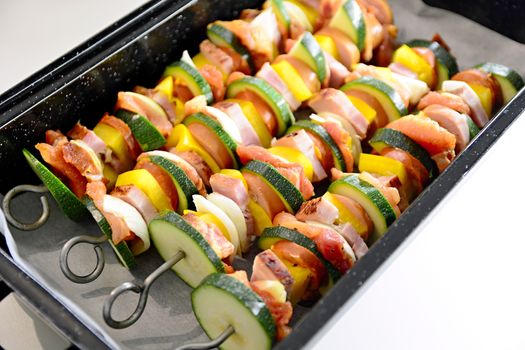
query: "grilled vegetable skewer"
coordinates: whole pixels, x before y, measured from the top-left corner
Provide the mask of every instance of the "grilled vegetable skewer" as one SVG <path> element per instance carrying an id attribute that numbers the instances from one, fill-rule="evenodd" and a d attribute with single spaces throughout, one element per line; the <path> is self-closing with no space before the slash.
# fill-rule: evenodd
<path id="1" fill-rule="evenodd" d="M 469 128 L 469 131 L 472 131 L 473 129 L 475 130 L 471 125 Z M 312 102 L 312 106 L 316 106 L 317 105 Z M 67 265 L 62 265 L 63 270 L 65 268 L 63 267 Z M 358 144 L 358 142 L 354 142 L 354 144 Z M 341 168 L 339 168 L 343 170 L 345 169 Z M 432 117 L 432 113 L 430 116 Z M 300 124 L 299 122 L 298 126 Z M 458 149 L 461 150 L 461 149 L 462 148 Z M 320 107 L 315 107 L 318 108 Z M 445 165 L 446 167 L 446 162 Z M 358 157 L 357 159 L 359 159 Z M 475 134 L 475 131 L 474 132 Z M 471 133 L 472 135 L 472 132 Z"/>
<path id="2" fill-rule="evenodd" d="M 476 131 L 476 129 L 473 125 L 472 127 L 472 123 L 468 125 L 470 138 Z M 318 104 L 311 102 L 311 105 L 316 108 L 322 108 L 316 105 Z M 66 265 L 62 265 L 62 267 L 64 270 L 68 267 Z M 431 107 L 435 107 L 433 105 L 426 110 L 430 111 Z M 435 114 L 433 114 L 428 115 L 432 118 L 434 118 L 433 115 Z M 460 150 L 465 146 L 458 146 L 461 147 L 457 150 Z M 444 165 L 445 167 L 447 163 L 448 164 L 446 160 L 445 161 Z M 463 145 L 467 142 L 469 141 L 464 141 L 463 140 Z M 63 259 L 62 261 L 67 261 L 67 259 Z M 358 144 L 358 142 L 354 142 L 354 144 Z M 354 159 L 360 159 L 356 157 L 355 157 Z M 339 168 L 342 170 L 344 170 L 344 168 Z M 296 124 L 299 125 L 301 125 L 301 123 Z M 456 133 L 456 136 L 458 136 L 458 133 Z M 439 115 L 439 111 L 435 113 L 438 113 Z M 467 121 L 469 120 L 467 117 Z M 295 128 L 298 126 L 294 126 Z M 312 101 L 315 100 L 314 98 Z M 359 81 L 359 80 L 360 79 L 356 80 Z M 323 112 L 322 109 L 321 111 Z M 471 131 L 474 130 L 473 132 Z M 338 163 L 341 164 L 343 163 Z M 435 118 L 437 118 L 436 116 Z M 465 129 L 464 127 L 463 129 Z M 461 136 L 460 134 L 459 136 Z M 468 138 L 466 139 L 468 140 Z M 457 144 L 459 145 L 459 143 Z"/>

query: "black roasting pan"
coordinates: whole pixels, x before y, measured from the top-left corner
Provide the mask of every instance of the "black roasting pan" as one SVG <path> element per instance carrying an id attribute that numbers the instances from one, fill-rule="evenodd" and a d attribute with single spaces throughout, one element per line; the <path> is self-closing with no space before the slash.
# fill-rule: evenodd
<path id="1" fill-rule="evenodd" d="M 236 17 L 241 9 L 259 6 L 262 1 L 250 0 L 218 0 L 180 1 L 153 0 L 23 81 L 0 96 L 0 161 L 2 172 L 0 179 L 0 193 L 5 194 L 11 187 L 23 183 L 37 183 L 37 179 L 26 165 L 20 152 L 23 147 L 29 148 L 43 138 L 46 129 L 67 130 L 79 119 L 92 128 L 104 111 L 112 109 L 118 91 L 129 89 L 136 85 L 150 86 L 154 84 L 166 65 L 179 57 L 183 49 L 194 50 L 203 37 L 206 24 L 216 19 L 228 19 Z M 391 227 L 388 232 L 351 271 L 296 324 L 291 335 L 275 347 L 281 349 L 299 348 L 305 345 L 348 299 L 352 297 L 410 235 L 417 226 L 493 144 L 525 108 L 525 93 L 523 89 L 511 103 L 498 113 L 470 145 L 437 180 L 433 182 Z M 107 342 L 94 333 L 41 286 L 41 282 L 24 273 L 10 255 L 4 242 L 0 242 L 0 277 L 20 296 L 33 305 L 40 315 L 79 347 L 92 349 L 107 347 Z M 521 43 L 525 43 L 525 27 L 520 25 L 525 9 L 525 3 L 520 1 L 465 0 L 461 1 L 425 0 L 427 4 L 456 12 Z M 407 24 L 397 23 L 401 27 Z"/>

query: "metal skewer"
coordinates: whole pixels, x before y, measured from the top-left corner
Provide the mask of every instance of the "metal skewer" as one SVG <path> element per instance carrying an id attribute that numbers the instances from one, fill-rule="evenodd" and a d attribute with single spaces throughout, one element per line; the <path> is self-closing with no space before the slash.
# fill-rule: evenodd
<path id="1" fill-rule="evenodd" d="M 8 191 L 3 200 L 2 204 L 2 208 L 5 214 L 7 221 L 12 225 L 21 230 L 28 231 L 35 230 L 42 226 L 46 222 L 49 217 L 50 213 L 48 199 L 44 196 L 40 196 L 40 201 L 42 205 L 42 214 L 35 222 L 31 223 L 22 223 L 12 215 L 10 207 L 11 202 L 14 197 L 21 193 L 26 192 L 43 193 L 48 192 L 47 187 L 43 185 L 37 186 L 25 184 L 23 185 L 16 186 L 9 191 Z"/>
<path id="2" fill-rule="evenodd" d="M 61 250 L 59 262 L 61 270 L 66 277 L 73 282 L 81 284 L 89 283 L 97 278 L 103 271 L 105 264 L 105 260 L 103 251 L 100 245 L 108 240 L 108 237 L 104 235 L 97 237 L 81 235 L 68 240 Z M 78 275 L 71 270 L 68 263 L 69 253 L 73 247 L 82 243 L 92 245 L 97 257 L 96 265 L 93 271 L 85 275 Z"/>
<path id="3" fill-rule="evenodd" d="M 230 337 L 235 332 L 234 328 L 230 325 L 216 338 L 207 342 L 201 343 L 187 344 L 176 348 L 175 350 L 200 350 L 213 349 L 218 347 Z"/>
<path id="4" fill-rule="evenodd" d="M 179 251 L 168 260 L 167 260 L 158 268 L 145 278 L 144 282 L 126 282 L 115 288 L 106 300 L 103 307 L 103 317 L 106 323 L 111 327 L 116 329 L 120 329 L 128 327 L 136 322 L 142 314 L 145 308 L 149 294 L 149 290 L 154 281 L 173 266 L 185 257 L 185 253 L 183 251 Z M 139 300 L 133 313 L 126 319 L 118 321 L 113 319 L 111 313 L 112 308 L 117 298 L 128 290 L 139 294 Z"/>

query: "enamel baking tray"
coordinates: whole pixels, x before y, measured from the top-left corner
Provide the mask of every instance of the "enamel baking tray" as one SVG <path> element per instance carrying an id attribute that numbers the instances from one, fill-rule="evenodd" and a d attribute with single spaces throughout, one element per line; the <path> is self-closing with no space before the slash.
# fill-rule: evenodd
<path id="1" fill-rule="evenodd" d="M 41 140 L 47 128 L 67 130 L 80 118 L 89 128 L 93 126 L 103 113 L 112 108 L 118 91 L 131 89 L 134 85 L 153 86 L 167 64 L 177 59 L 184 48 L 194 52 L 204 37 L 206 24 L 216 19 L 230 19 L 236 17 L 241 9 L 257 7 L 262 1 L 235 0 L 161 1 L 150 2 L 0 96 L 0 163 L 3 171 L 0 180 L 0 192 L 4 193 L 16 184 L 38 182 L 25 164 L 20 151 L 23 146 L 32 149 L 32 145 Z M 22 234 L 12 228 L 5 241 L 0 242 L 0 277 L 24 299 L 33 305 L 39 314 L 76 345 L 82 348 L 128 347 L 133 348 L 170 348 L 195 340 L 206 339 L 195 320 L 189 304 L 189 290 L 172 274 L 156 284 L 156 301 L 152 307 L 147 307 L 144 316 L 149 320 L 172 320 L 174 324 L 163 326 L 154 337 L 140 328 L 118 331 L 108 329 L 90 307 L 97 306 L 101 314 L 102 304 L 97 301 L 122 281 L 140 278 L 152 271 L 161 258 L 153 251 L 139 258 L 139 271 L 130 274 L 115 262 L 104 271 L 100 284 L 81 287 L 58 277 L 58 250 L 65 239 L 82 232 L 97 236 L 96 227 L 88 223 L 80 227 L 64 219 L 53 204 L 52 222 L 43 226 L 38 232 Z M 299 348 L 305 345 L 327 321 L 331 319 L 342 305 L 366 287 L 367 283 L 418 225 L 476 162 L 525 108 L 525 94 L 522 90 L 506 108 L 499 112 L 469 146 L 438 179 L 431 184 L 389 229 L 388 233 L 313 307 L 301 311 L 294 321 L 291 335 L 275 346 L 280 349 Z M 497 12 L 490 1 L 462 1 L 460 6 L 453 1 L 428 0 L 429 4 L 471 16 L 478 24 L 449 12 L 429 7 L 418 0 L 391 0 L 401 41 L 417 37 L 429 38 L 438 30 L 451 46 L 462 69 L 484 61 L 493 61 L 511 66 L 524 76 L 525 68 L 520 57 L 525 57 L 525 46 L 517 42 L 525 42 L 525 33 L 522 28 L 512 26 L 512 18 L 525 10 L 524 5 L 516 1 L 500 1 Z M 90 298 L 91 304 L 82 304 L 82 300 L 70 300 L 76 294 Z M 26 205 L 22 202 L 17 209 L 27 207 L 27 215 L 31 216 L 31 208 L 38 208 L 38 204 Z M 6 235 L 7 229 L 0 214 L 0 230 Z M 482 24 L 506 34 L 507 38 L 485 28 Z M 163 304 L 169 312 L 161 313 Z M 36 202 L 36 196 L 25 200 Z M 135 333 L 133 338 L 127 337 L 128 333 Z M 111 254 L 106 250 L 107 261 Z"/>

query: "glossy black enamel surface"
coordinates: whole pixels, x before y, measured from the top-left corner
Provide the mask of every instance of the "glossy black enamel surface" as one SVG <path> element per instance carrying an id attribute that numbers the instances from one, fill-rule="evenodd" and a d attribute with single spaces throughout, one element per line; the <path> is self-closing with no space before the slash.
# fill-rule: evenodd
<path id="1" fill-rule="evenodd" d="M 205 34 L 206 24 L 218 18 L 225 19 L 237 17 L 241 9 L 258 6 L 260 2 L 251 0 L 170 1 L 164 0 L 150 3 L 98 35 L 0 96 L 0 164 L 8 164 L 18 171 L 4 173 L 0 179 L 0 192 L 4 193 L 16 184 L 36 181 L 25 162 L 20 151 L 24 146 L 32 150 L 36 140 L 42 140 L 46 129 L 69 130 L 77 120 L 82 119 L 83 123 L 92 127 L 105 111 L 110 111 L 115 102 L 118 91 L 129 89 L 136 85 L 153 86 L 166 65 L 179 58 L 183 48 L 194 53 Z"/>
<path id="2" fill-rule="evenodd" d="M 525 27 L 523 24 L 523 17 L 525 14 L 525 2 L 520 0 L 462 0 L 458 1 L 442 0 L 424 0 L 428 5 L 445 9 L 460 14 L 500 33 L 521 43 L 525 43 Z"/>

